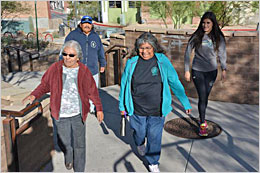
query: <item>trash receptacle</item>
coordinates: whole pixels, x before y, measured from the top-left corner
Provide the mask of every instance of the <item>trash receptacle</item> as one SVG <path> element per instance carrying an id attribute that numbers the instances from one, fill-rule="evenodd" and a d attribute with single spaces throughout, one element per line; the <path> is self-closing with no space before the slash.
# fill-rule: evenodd
<path id="1" fill-rule="evenodd" d="M 59 26 L 59 36 L 61 37 L 65 36 L 65 28 L 63 27 L 65 27 L 63 23 L 62 22 Z"/>

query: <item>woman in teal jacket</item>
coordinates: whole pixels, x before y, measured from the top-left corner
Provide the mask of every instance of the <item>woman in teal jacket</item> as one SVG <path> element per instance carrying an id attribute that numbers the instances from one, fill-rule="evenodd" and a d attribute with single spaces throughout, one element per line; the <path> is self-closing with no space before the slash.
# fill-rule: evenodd
<path id="1" fill-rule="evenodd" d="M 130 125 L 134 132 L 133 136 L 139 153 L 141 156 L 145 156 L 149 164 L 149 170 L 153 172 L 159 172 L 159 167 L 158 167 L 161 149 L 161 145 L 162 131 L 165 119 L 165 116 L 171 112 L 172 108 L 171 106 L 172 100 L 170 88 L 181 103 L 186 111 L 188 115 L 191 110 L 191 106 L 187 97 L 184 89 L 178 77 L 177 73 L 168 58 L 164 55 L 164 51 L 158 43 L 157 39 L 150 33 L 144 33 L 136 40 L 135 44 L 134 55 L 138 55 L 131 58 L 127 61 L 121 81 L 121 88 L 119 98 L 119 108 L 121 115 L 128 114 L 130 117 Z M 145 138 L 147 139 L 145 147 Z"/>

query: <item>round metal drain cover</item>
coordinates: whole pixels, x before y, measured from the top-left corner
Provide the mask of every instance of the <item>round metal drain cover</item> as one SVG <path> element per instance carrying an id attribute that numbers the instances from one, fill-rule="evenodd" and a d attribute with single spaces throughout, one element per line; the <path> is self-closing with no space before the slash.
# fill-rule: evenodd
<path id="1" fill-rule="evenodd" d="M 211 121 L 207 120 L 206 119 L 208 126 L 208 136 L 199 136 L 199 120 L 195 118 L 191 117 L 184 117 L 180 118 L 176 118 L 166 122 L 164 126 L 164 130 L 173 135 L 176 136 L 184 138 L 195 139 L 200 139 L 211 138 L 217 136 L 222 132 L 222 128 L 217 124 Z"/>

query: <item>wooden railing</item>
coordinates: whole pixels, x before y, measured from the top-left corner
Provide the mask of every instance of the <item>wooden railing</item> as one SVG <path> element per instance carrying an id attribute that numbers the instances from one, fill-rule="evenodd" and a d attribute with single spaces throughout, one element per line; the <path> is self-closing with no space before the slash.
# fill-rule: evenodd
<path id="1" fill-rule="evenodd" d="M 109 63 L 108 56 L 109 58 L 109 53 L 114 52 L 116 51 L 117 53 L 117 63 L 116 67 L 117 65 L 118 79 L 118 83 L 120 86 L 121 80 L 121 63 L 120 58 L 122 58 L 122 59 L 126 57 L 126 56 L 129 52 L 128 48 L 127 46 L 119 45 L 113 45 L 112 47 L 108 49 L 105 53 L 106 63 L 107 61 L 106 70 L 106 86 L 108 85 L 108 81 L 110 72 Z"/>
<path id="2" fill-rule="evenodd" d="M 17 172 L 19 171 L 19 167 L 18 156 L 16 140 L 16 136 L 22 133 L 31 126 L 32 122 L 37 118 L 35 117 L 42 115 L 43 111 L 43 109 L 41 103 L 37 101 L 32 104 L 29 105 L 20 111 L 2 110 L 1 111 L 1 117 L 7 117 L 2 121 L 3 123 L 3 127 L 6 152 L 7 167 L 8 171 L 13 171 Z M 19 126 L 16 122 L 15 118 L 19 117 L 23 117 L 33 110 L 38 107 L 38 115 L 33 118 L 28 122 L 24 124 L 20 127 Z"/>

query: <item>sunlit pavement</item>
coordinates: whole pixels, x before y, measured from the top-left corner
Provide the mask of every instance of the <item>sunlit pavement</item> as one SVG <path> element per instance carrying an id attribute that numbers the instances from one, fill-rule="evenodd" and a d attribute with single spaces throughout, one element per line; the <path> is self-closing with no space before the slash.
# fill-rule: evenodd
<path id="1" fill-rule="evenodd" d="M 255 105 L 239 104 L 214 101 L 209 101 L 207 111 L 206 119 L 214 122 L 221 126 L 223 131 L 220 135 L 213 138 L 203 139 L 187 139 L 174 136 L 164 131 L 162 141 L 162 149 L 159 169 L 163 172 L 255 172 L 259 172 L 259 106 Z M 120 119 L 118 107 L 118 98 L 120 87 L 116 85 L 99 89 L 103 105 L 105 117 L 103 122 L 100 126 L 95 116 L 89 114 L 87 120 L 86 137 L 87 141 L 86 162 L 86 172 L 147 172 L 146 163 L 145 159 L 137 154 L 135 146 L 131 135 L 131 131 L 127 124 L 128 132 L 124 138 L 119 135 Z M 10 78 L 5 78 L 9 83 L 23 87 L 33 89 L 39 84 L 43 72 L 21 72 L 12 74 Z M 56 152 L 51 161 L 40 171 L 67 172 L 73 171 L 67 171 L 64 165 L 64 157 L 56 145 Z M 173 98 L 173 111 L 166 117 L 166 121 L 176 118 L 186 116 L 179 101 Z M 198 117 L 197 103 L 197 99 L 189 98 L 193 108 L 190 116 Z"/>

